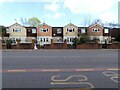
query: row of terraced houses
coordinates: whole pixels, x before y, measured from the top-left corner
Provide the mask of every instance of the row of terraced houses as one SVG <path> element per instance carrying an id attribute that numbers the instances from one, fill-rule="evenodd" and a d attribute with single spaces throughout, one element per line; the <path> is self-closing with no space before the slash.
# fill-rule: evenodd
<path id="1" fill-rule="evenodd" d="M 82 34 L 87 35 L 91 40 L 95 38 L 99 39 L 99 43 L 105 43 L 105 39 L 107 42 L 108 43 L 110 43 L 112 39 L 114 39 L 117 33 L 120 32 L 120 29 L 118 28 L 113 28 L 105 27 L 97 23 L 94 24 L 87 27 L 79 27 L 71 23 L 68 24 L 63 27 L 53 27 L 45 23 L 44 23 L 37 27 L 26 27 L 21 25 L 17 23 L 16 23 L 12 25 L 8 27 L 7 26 L 6 33 L 3 38 L 5 40 L 9 38 L 13 40 L 14 42 L 15 43 L 16 43 L 16 39 L 20 39 L 21 41 L 21 43 L 31 43 L 33 38 L 37 40 L 37 44 L 41 45 L 41 46 L 45 44 L 51 44 L 51 39 L 52 39 L 54 43 L 63 43 L 65 39 L 67 42 L 67 44 L 73 44 L 73 40 L 76 36 L 77 37 Z"/>

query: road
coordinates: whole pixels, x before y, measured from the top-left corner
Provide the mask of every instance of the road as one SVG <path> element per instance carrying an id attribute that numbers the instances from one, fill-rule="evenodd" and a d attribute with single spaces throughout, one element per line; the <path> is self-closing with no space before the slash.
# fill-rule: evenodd
<path id="1" fill-rule="evenodd" d="M 118 80 L 119 75 L 118 74 L 118 50 L 30 50 L 26 51 L 22 50 L 21 51 L 17 50 L 19 51 L 3 51 L 2 54 L 2 70 L 3 68 L 2 75 L 2 79 L 3 77 L 2 83 L 3 88 L 89 88 L 118 88 L 119 81 Z"/>

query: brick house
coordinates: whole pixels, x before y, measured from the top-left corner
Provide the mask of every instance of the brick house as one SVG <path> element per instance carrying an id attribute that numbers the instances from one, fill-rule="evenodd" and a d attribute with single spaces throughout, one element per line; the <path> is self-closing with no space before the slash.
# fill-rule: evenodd
<path id="1" fill-rule="evenodd" d="M 16 43 L 16 39 L 20 39 L 21 41 L 21 43 L 25 43 L 26 38 L 27 36 L 26 32 L 26 28 L 23 26 L 17 23 L 14 24 L 8 27 L 6 31 L 7 31 L 8 34 L 9 32 L 9 38 L 13 40 L 14 42 L 15 43 Z"/>
<path id="2" fill-rule="evenodd" d="M 52 27 L 48 25 L 45 23 L 41 24 L 41 25 L 37 27 L 37 43 L 42 46 L 42 45 L 47 44 L 51 44 L 52 34 Z"/>
<path id="3" fill-rule="evenodd" d="M 37 32 L 36 27 L 26 27 L 26 31 L 27 35 L 26 42 L 32 42 L 32 39 L 35 39 L 36 41 L 37 37 Z"/>
<path id="4" fill-rule="evenodd" d="M 110 28 L 106 27 L 104 27 L 101 25 L 97 23 L 94 24 L 88 27 L 87 34 L 90 38 L 91 40 L 96 39 L 100 40 L 99 41 L 99 43 L 103 43 L 104 44 L 106 39 L 107 43 L 110 43 L 111 41 L 111 35 Z"/>
<path id="5" fill-rule="evenodd" d="M 53 42 L 58 43 L 59 43 L 63 42 L 63 27 L 52 27 L 52 32 Z"/>
<path id="6" fill-rule="evenodd" d="M 71 23 L 69 23 L 69 24 L 63 27 L 63 35 L 64 39 L 62 40 L 67 40 L 67 44 L 73 44 L 73 39 L 76 37 L 78 37 L 78 27 L 75 25 Z"/>

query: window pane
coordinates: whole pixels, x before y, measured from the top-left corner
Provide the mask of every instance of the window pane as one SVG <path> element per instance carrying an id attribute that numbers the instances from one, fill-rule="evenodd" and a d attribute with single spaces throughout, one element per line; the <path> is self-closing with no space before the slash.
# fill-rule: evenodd
<path id="1" fill-rule="evenodd" d="M 36 33 L 36 29 L 32 29 L 32 33 Z"/>
<path id="2" fill-rule="evenodd" d="M 57 33 L 62 33 L 61 29 L 57 29 Z"/>
<path id="3" fill-rule="evenodd" d="M 21 29 L 17 28 L 13 31 L 16 32 L 21 32 Z"/>
<path id="4" fill-rule="evenodd" d="M 85 33 L 85 29 L 81 29 L 81 33 Z"/>
<path id="5" fill-rule="evenodd" d="M 109 30 L 107 29 L 104 30 L 105 33 L 109 33 Z"/>

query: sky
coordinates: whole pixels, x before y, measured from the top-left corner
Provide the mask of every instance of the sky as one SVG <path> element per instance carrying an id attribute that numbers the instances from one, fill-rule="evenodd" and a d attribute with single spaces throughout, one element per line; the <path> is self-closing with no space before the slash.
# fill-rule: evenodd
<path id="1" fill-rule="evenodd" d="M 103 23 L 111 22 L 113 23 L 117 23 L 118 21 L 118 4 L 119 0 L 0 0 L 0 25 L 9 26 L 17 22 L 21 24 L 22 24 L 21 19 L 21 18 L 26 19 L 24 18 L 28 19 L 32 17 L 38 17 L 36 18 L 40 19 L 41 23 L 45 22 L 46 23 L 49 25 L 54 26 L 64 26 L 71 22 L 72 23 L 78 26 L 84 26 L 86 22 L 92 22 L 96 19 L 100 19 Z"/>

